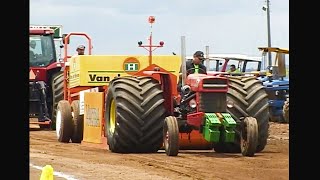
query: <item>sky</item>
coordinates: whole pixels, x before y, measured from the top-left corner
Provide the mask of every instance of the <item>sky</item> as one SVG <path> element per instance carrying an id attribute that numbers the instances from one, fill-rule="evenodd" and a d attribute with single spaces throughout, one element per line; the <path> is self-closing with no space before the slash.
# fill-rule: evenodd
<path id="1" fill-rule="evenodd" d="M 209 53 L 237 53 L 255 56 L 262 56 L 257 47 L 267 46 L 268 39 L 267 32 L 267 13 L 261 9 L 266 4 L 265 0 L 161 0 L 155 1 L 143 0 L 35 0 L 30 0 L 30 24 L 41 25 L 63 25 L 63 33 L 76 32 L 85 32 L 91 37 L 93 46 L 92 54 L 107 55 L 148 54 L 148 51 L 138 46 L 138 41 L 142 41 L 144 45 L 147 45 L 150 34 L 152 31 L 153 44 L 157 45 L 160 41 L 164 41 L 164 46 L 153 51 L 154 55 L 170 55 L 174 52 L 181 55 L 181 36 L 185 36 L 186 44 L 186 51 L 187 55 L 191 55 L 196 51 L 200 50 L 205 52 L 205 46 L 209 46 Z M 270 0 L 270 19 L 271 45 L 276 47 L 289 48 L 289 0 Z M 72 50 L 70 53 L 74 54 L 76 46 L 81 43 L 87 46 L 88 42 L 84 37 L 72 37 L 70 45 Z M 151 27 L 148 21 L 148 16 L 155 16 L 155 21 Z"/>

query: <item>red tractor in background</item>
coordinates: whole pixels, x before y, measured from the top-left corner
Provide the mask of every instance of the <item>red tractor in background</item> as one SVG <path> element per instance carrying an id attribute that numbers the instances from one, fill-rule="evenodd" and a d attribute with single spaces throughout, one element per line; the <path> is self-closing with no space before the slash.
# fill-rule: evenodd
<path id="1" fill-rule="evenodd" d="M 29 31 L 29 77 L 29 116 L 30 124 L 39 124 L 40 128 L 54 128 L 55 114 L 54 110 L 59 100 L 63 99 L 63 74 L 61 69 L 64 65 L 63 61 L 61 62 L 57 60 L 55 40 L 62 37 L 57 37 L 54 30 L 48 27 L 42 26 L 30 26 Z"/>

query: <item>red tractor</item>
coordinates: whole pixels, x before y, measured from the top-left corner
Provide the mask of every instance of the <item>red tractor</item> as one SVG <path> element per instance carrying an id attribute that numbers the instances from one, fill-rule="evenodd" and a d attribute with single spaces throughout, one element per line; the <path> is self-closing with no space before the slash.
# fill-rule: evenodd
<path id="1" fill-rule="evenodd" d="M 234 108 L 232 101 L 227 101 L 228 84 L 228 78 L 221 76 L 213 76 L 205 74 L 191 74 L 187 76 L 186 68 L 182 66 L 182 82 L 181 93 L 177 96 L 173 95 L 178 86 L 175 81 L 176 76 L 159 67 L 154 67 L 150 66 L 129 77 L 119 77 L 112 80 L 108 87 L 105 98 L 105 111 L 107 139 L 109 149 L 113 152 L 156 152 L 161 146 L 161 142 L 163 142 L 164 148 L 168 156 L 177 156 L 180 149 L 193 149 L 200 144 L 206 144 L 197 139 L 199 136 L 217 152 L 221 152 L 221 147 L 226 144 L 231 143 L 235 143 L 239 140 L 241 152 L 245 156 L 254 156 L 257 150 L 259 137 L 257 120 L 253 117 L 248 116 L 235 120 L 228 111 L 227 108 Z M 182 147 L 184 143 L 182 134 L 189 135 L 189 143 L 190 147 Z M 240 137 L 237 139 L 235 130 L 240 126 Z M 182 65 L 186 65 L 184 56 L 182 56 Z M 162 136 L 158 132 L 162 130 Z M 146 132 L 144 136 L 142 132 Z"/>
<path id="2" fill-rule="evenodd" d="M 206 58 L 204 62 L 208 70 L 206 74 L 213 76 L 223 76 L 228 78 L 228 84 L 229 86 L 227 94 L 227 101 L 233 103 L 233 108 L 227 108 L 227 112 L 231 114 L 232 118 L 236 121 L 240 123 L 242 118 L 251 116 L 257 120 L 259 133 L 258 144 L 255 152 L 261 152 L 266 147 L 269 134 L 269 120 L 268 99 L 268 95 L 261 81 L 256 77 L 259 73 L 262 62 L 260 57 L 254 57 L 241 54 L 209 54 L 209 50 L 206 46 Z M 215 151 L 235 153 L 241 152 L 241 128 L 240 124 L 235 128 L 236 136 L 236 142 L 220 143 L 215 145 Z M 234 64 L 238 70 L 238 72 L 227 72 L 228 68 L 231 64 Z M 186 59 L 191 60 L 193 56 L 190 56 Z"/>
<path id="3" fill-rule="evenodd" d="M 54 41 L 56 37 L 53 35 L 55 34 L 54 30 L 47 27 L 34 26 L 30 26 L 29 33 L 29 52 L 30 50 L 29 59 L 29 119 L 36 119 L 36 121 L 30 121 L 31 124 L 39 124 L 40 128 L 48 128 L 51 124 L 56 125 L 53 123 L 55 114 L 54 110 L 59 100 L 63 99 L 63 74 L 61 69 L 64 65 L 64 63 L 57 60 L 56 50 Z"/>

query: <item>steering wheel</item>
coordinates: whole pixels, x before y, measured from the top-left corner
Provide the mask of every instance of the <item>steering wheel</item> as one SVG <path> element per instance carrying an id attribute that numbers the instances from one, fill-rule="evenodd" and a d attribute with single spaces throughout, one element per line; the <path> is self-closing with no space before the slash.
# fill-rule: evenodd
<path id="1" fill-rule="evenodd" d="M 242 76 L 244 74 L 240 72 L 229 72 L 229 75 L 232 76 Z"/>
<path id="2" fill-rule="evenodd" d="M 191 68 L 187 69 L 187 74 L 190 74 L 191 72 L 191 70 L 195 70 L 197 68 Z M 204 69 L 199 67 L 198 70 L 199 68 L 199 73 L 200 71 L 201 69 L 204 73 L 206 71 Z"/>

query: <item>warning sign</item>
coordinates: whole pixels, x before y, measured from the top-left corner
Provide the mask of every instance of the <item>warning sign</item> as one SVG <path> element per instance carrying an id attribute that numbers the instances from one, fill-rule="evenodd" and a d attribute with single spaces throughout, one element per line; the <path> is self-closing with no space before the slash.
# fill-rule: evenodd
<path id="1" fill-rule="evenodd" d="M 35 75 L 33 71 L 31 69 L 29 73 L 29 78 L 30 80 L 34 80 L 35 79 Z"/>

